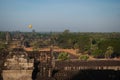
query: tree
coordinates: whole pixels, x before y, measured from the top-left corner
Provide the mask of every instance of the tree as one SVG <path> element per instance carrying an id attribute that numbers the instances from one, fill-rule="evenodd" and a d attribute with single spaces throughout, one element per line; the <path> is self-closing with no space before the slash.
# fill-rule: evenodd
<path id="1" fill-rule="evenodd" d="M 88 60 L 89 58 L 89 56 L 87 55 L 80 55 L 79 58 L 81 60 Z"/>
<path id="2" fill-rule="evenodd" d="M 113 47 L 112 46 L 108 46 L 108 47 L 105 53 L 105 58 L 111 58 L 111 54 L 112 55 L 114 51 L 113 52 Z"/>
<path id="3" fill-rule="evenodd" d="M 76 51 L 76 53 L 79 53 L 79 44 L 77 43 L 75 43 L 74 46 L 73 46 Z"/>
<path id="4" fill-rule="evenodd" d="M 0 43 L 0 51 L 2 51 L 2 50 L 7 48 L 7 45 L 3 43 Z"/>
<path id="5" fill-rule="evenodd" d="M 5 33 L 4 32 L 0 32 L 0 38 L 1 40 L 5 40 Z"/>
<path id="6" fill-rule="evenodd" d="M 61 60 L 66 60 L 70 59 L 68 53 L 62 52 L 58 55 L 58 59 Z"/>
<path id="7" fill-rule="evenodd" d="M 120 44 L 119 46 L 120 42 L 120 39 L 108 39 L 101 41 L 98 45 L 99 49 L 101 49 L 105 54 L 106 52 L 106 48 L 107 50 L 108 46 L 112 46 L 114 49 L 114 54 L 115 52 L 114 56 L 119 57 L 120 55 Z"/>
<path id="8" fill-rule="evenodd" d="M 37 42 L 39 41 L 35 41 L 31 44 L 33 48 L 33 51 L 38 51 L 39 49 L 39 44 L 41 44 Z"/>
<path id="9" fill-rule="evenodd" d="M 96 58 L 105 57 L 103 55 L 103 51 L 99 49 L 96 49 L 92 51 L 92 55 Z"/>
<path id="10" fill-rule="evenodd" d="M 71 31 L 67 29 L 65 30 L 64 30 L 63 34 L 67 34 Z"/>

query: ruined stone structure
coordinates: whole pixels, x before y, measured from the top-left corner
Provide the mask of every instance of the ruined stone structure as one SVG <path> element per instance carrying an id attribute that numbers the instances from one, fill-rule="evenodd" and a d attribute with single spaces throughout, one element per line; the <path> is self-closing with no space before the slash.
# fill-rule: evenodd
<path id="1" fill-rule="evenodd" d="M 16 48 L 12 50 L 12 52 L 11 50 L 7 56 L 7 58 L 4 64 L 3 76 L 3 80 L 32 80 L 31 77 L 31 75 L 32 73 L 34 60 L 33 59 L 29 59 L 28 56 L 28 55 L 22 48 Z"/>
<path id="2" fill-rule="evenodd" d="M 100 71 L 105 70 L 109 70 L 118 71 L 117 75 L 118 74 L 120 73 L 119 69 L 120 71 L 120 61 L 118 60 L 90 60 L 86 61 L 74 60 L 63 61 L 55 60 L 54 57 L 52 49 L 51 50 L 50 52 L 44 52 L 40 54 L 40 60 L 39 60 L 40 62 L 37 67 L 38 69 L 38 71 L 35 77 L 35 80 L 42 80 L 40 79 L 45 80 L 80 80 L 80 75 L 78 78 L 78 79 L 73 78 L 77 75 L 79 75 L 79 71 L 80 72 L 86 70 L 92 70 L 97 71 L 102 70 Z"/>
<path id="3" fill-rule="evenodd" d="M 88 80 L 87 78 L 82 76 L 88 76 L 89 79 L 90 80 L 95 80 L 95 79 L 100 80 L 102 79 L 100 78 L 97 78 L 97 77 L 94 79 L 91 77 L 88 75 L 103 75 L 103 79 L 106 80 L 106 79 L 113 80 L 119 80 L 120 78 L 119 76 L 120 72 L 120 60 L 89 60 L 85 61 L 77 60 L 70 60 L 64 61 L 56 60 L 54 57 L 53 51 L 51 47 L 50 51 L 35 51 L 31 52 L 23 51 L 21 48 L 13 50 L 10 54 L 15 55 L 20 54 L 21 56 L 22 57 L 18 56 L 18 57 L 18 59 L 16 59 L 17 56 L 15 56 L 10 60 L 18 60 L 19 61 L 19 65 L 17 63 L 17 66 L 19 66 L 20 65 L 23 67 L 21 68 L 17 67 L 17 68 L 15 66 L 16 64 L 14 61 L 14 66 L 13 65 L 13 63 L 9 63 L 12 65 L 12 67 L 7 65 L 7 67 L 11 67 L 10 68 L 6 68 L 3 72 L 3 76 L 4 80 Z M 27 65 L 26 67 L 22 65 L 20 64 L 21 60 L 24 64 L 28 63 L 27 64 L 33 59 L 35 60 L 30 63 L 34 66 L 29 66 Z M 26 79 L 21 79 L 24 77 Z M 29 59 L 29 60 L 27 59 L 28 57 Z M 15 67 L 15 68 L 11 68 L 13 67 Z M 107 73 L 105 72 L 106 70 L 107 72 Z M 102 74 L 100 73 L 101 71 L 102 73 Z M 27 58 L 22 58 L 25 57 Z M 17 76 L 12 76 L 15 75 Z M 8 57 L 7 59 L 9 59 Z M 92 72 L 93 71 L 95 72 Z M 97 74 L 98 73 L 100 74 Z"/>

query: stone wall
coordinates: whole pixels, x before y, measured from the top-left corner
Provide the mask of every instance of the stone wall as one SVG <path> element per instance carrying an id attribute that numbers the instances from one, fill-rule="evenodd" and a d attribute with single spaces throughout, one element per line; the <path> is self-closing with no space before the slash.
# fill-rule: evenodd
<path id="1" fill-rule="evenodd" d="M 105 69 L 105 70 L 109 69 L 108 70 L 110 69 L 115 70 L 120 70 L 120 60 L 89 60 L 85 61 L 75 60 L 72 60 L 68 61 L 55 61 L 55 69 L 60 70 L 83 70 L 90 69 L 101 70 Z"/>
<path id="2" fill-rule="evenodd" d="M 3 80 L 33 80 L 31 78 L 32 74 L 32 70 L 3 70 L 3 75 L 2 73 L 3 77 Z"/>

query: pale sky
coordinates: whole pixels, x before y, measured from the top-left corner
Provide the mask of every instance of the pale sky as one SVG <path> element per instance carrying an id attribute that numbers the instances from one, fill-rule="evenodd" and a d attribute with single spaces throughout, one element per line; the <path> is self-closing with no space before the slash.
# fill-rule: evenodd
<path id="1" fill-rule="evenodd" d="M 36 29 L 35 30 L 40 32 L 49 31 L 47 32 L 54 31 L 62 31 L 66 29 L 69 29 L 70 31 L 79 32 L 120 32 L 120 0 L 0 0 L 0 31 L 17 31 L 15 30 L 24 31 L 32 31 L 32 29 Z M 31 29 L 28 28 L 29 23 L 30 24 L 32 24 L 33 28 Z"/>

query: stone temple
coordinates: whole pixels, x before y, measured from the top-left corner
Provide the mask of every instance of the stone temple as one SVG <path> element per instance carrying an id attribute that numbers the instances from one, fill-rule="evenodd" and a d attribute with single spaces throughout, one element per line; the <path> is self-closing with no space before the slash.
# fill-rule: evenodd
<path id="1" fill-rule="evenodd" d="M 55 53 L 51 47 L 49 51 L 25 51 L 24 49 L 20 48 L 14 48 L 13 50 L 9 51 L 9 53 L 7 56 L 7 58 L 4 64 L 4 69 L 2 74 L 3 76 L 3 80 L 100 80 L 102 79 L 107 80 L 105 79 L 114 80 L 119 80 L 120 78 L 119 76 L 120 72 L 120 61 L 118 60 L 89 60 L 85 61 L 77 60 L 68 60 L 64 61 L 58 60 L 55 58 Z"/>

